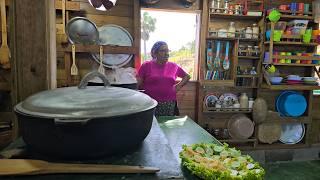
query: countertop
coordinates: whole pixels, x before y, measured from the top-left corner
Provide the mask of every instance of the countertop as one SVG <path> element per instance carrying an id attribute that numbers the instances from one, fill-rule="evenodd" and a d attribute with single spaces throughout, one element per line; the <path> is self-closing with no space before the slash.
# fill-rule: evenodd
<path id="1" fill-rule="evenodd" d="M 187 117 L 162 117 L 154 118 L 151 130 L 149 134 L 139 147 L 132 152 L 95 160 L 83 161 L 73 161 L 70 163 L 87 163 L 104 164 L 137 165 L 157 167 L 160 168 L 160 172 L 153 174 L 119 174 L 115 175 L 109 174 L 58 174 L 48 175 L 0 177 L 1 180 L 7 180 L 20 179 L 26 180 L 30 179 L 37 180 L 54 180 L 58 179 L 62 180 L 66 179 L 71 180 L 73 179 L 80 180 L 120 179 L 128 179 L 132 180 L 149 179 L 198 179 L 190 174 L 189 171 L 181 166 L 179 156 L 183 144 L 189 144 L 206 142 L 220 143 L 215 138 L 208 133 L 197 124 L 193 120 L 186 116 Z M 22 139 L 18 139 L 18 140 L 9 145 L 5 150 L 9 150 L 15 148 L 24 148 L 24 143 Z M 36 156 L 29 154 L 22 158 L 35 159 L 41 159 L 51 161 L 58 161 Z"/>

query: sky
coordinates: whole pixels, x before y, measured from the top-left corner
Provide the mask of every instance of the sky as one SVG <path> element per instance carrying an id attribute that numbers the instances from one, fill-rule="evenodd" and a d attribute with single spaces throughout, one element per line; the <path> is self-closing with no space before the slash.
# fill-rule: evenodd
<path id="1" fill-rule="evenodd" d="M 184 45 L 194 40 L 196 35 L 196 14 L 192 13 L 184 13 L 170 12 L 160 11 L 142 10 L 141 13 L 142 18 L 144 12 L 148 12 L 150 16 L 157 19 L 156 24 L 156 28 L 154 32 L 150 34 L 150 38 L 147 42 L 147 52 L 150 52 L 151 47 L 155 42 L 160 40 L 167 42 L 170 50 L 178 50 Z M 141 51 L 143 52 L 144 47 L 143 45 L 143 41 L 141 41 Z"/>

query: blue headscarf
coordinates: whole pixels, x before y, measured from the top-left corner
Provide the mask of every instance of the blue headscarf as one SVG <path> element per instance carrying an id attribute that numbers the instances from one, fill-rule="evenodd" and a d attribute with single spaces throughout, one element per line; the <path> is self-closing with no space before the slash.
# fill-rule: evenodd
<path id="1" fill-rule="evenodd" d="M 151 54 L 152 58 L 155 58 L 155 54 L 158 52 L 159 48 L 163 45 L 167 45 L 167 43 L 163 41 L 160 41 L 156 42 L 153 46 L 151 50 Z"/>

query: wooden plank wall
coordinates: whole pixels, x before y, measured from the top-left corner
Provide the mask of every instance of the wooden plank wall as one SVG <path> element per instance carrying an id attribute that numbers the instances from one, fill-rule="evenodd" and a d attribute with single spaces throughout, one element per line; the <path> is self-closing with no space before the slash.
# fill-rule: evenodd
<path id="1" fill-rule="evenodd" d="M 194 106 L 197 104 L 197 95 L 196 88 L 198 83 L 194 81 L 193 82 L 189 82 L 177 93 L 177 97 L 178 105 L 181 117 L 186 115 L 190 117 L 191 119 L 196 120 L 196 109 L 198 109 Z"/>
<path id="2" fill-rule="evenodd" d="M 135 41 L 134 47 L 139 51 L 140 47 L 140 20 L 135 20 L 135 16 L 140 18 L 140 11 L 135 11 L 134 8 L 135 3 L 131 0 L 118 0 L 115 7 L 108 11 L 99 11 L 92 7 L 87 0 L 74 0 L 73 2 L 80 2 L 80 11 L 67 11 L 67 17 L 69 21 L 72 18 L 77 16 L 86 17 L 93 22 L 99 27 L 108 24 L 115 24 L 124 27 L 131 35 Z M 79 76 L 73 76 L 71 80 L 67 78 L 70 71 L 65 67 L 69 65 L 71 58 L 70 53 L 64 53 L 63 46 L 61 42 L 63 36 L 61 30 L 62 26 L 62 19 L 61 10 L 57 10 L 56 20 L 57 26 L 57 81 L 58 87 L 60 87 L 78 84 L 79 80 L 88 72 L 93 70 L 97 70 L 99 65 L 92 57 L 90 52 L 82 53 L 76 53 L 76 62 L 79 72 Z M 132 60 L 124 67 L 134 67 L 134 61 Z M 139 58 L 138 56 L 133 58 Z M 136 31 L 139 32 L 137 35 Z"/>

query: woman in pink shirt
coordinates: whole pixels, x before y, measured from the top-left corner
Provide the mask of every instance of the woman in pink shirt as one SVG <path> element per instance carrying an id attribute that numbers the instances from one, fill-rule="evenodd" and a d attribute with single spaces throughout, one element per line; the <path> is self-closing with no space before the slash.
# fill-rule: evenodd
<path id="1" fill-rule="evenodd" d="M 181 67 L 176 64 L 172 62 L 168 62 L 169 54 L 168 44 L 162 41 L 158 41 L 152 46 L 151 52 L 152 60 L 144 62 L 139 70 L 137 79 L 139 88 L 144 89 L 146 94 L 158 101 L 158 106 L 156 107 L 155 116 L 169 116 L 178 115 L 177 102 L 176 93 L 189 81 L 190 77 Z M 177 76 L 183 79 L 178 83 L 176 83 Z"/>

